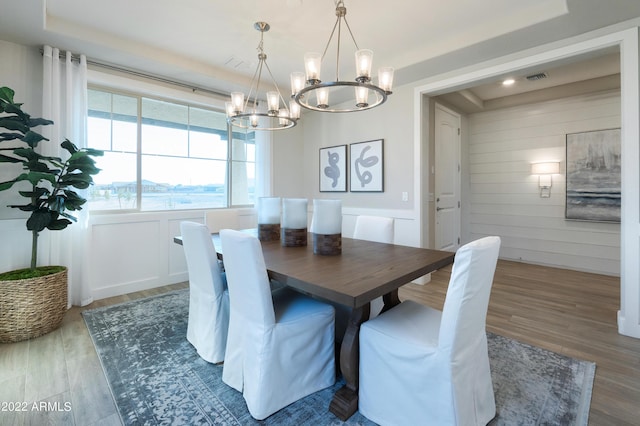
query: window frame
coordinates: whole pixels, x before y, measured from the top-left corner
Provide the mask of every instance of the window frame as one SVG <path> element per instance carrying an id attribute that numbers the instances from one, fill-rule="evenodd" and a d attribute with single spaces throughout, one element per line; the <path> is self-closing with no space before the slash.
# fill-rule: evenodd
<path id="1" fill-rule="evenodd" d="M 146 210 L 142 209 L 142 162 L 144 153 L 142 151 L 142 127 L 143 123 L 142 106 L 144 98 L 155 101 L 164 102 L 189 108 L 196 108 L 226 115 L 224 108 L 211 104 L 206 104 L 185 99 L 180 99 L 165 95 L 132 90 L 124 88 L 89 82 L 86 89 L 105 92 L 111 95 L 117 95 L 135 98 L 137 102 L 136 115 L 136 153 L 136 207 L 125 209 L 89 209 L 92 214 L 120 214 L 189 211 L 242 208 L 249 208 L 255 206 L 255 191 L 253 204 L 233 204 L 233 189 L 232 168 L 234 162 L 243 162 L 247 164 L 253 164 L 255 174 L 258 162 L 255 131 L 242 133 L 233 131 L 232 125 L 226 123 L 226 158 L 216 160 L 226 162 L 225 183 L 225 207 L 210 207 Z M 233 146 L 234 138 L 246 141 L 253 141 L 255 151 L 253 161 L 233 159 Z M 254 192 L 256 187 L 254 175 Z M 178 158 L 192 158 L 184 157 L 172 156 Z M 87 118 L 89 114 L 87 107 Z M 87 144 L 89 142 L 87 133 Z"/>

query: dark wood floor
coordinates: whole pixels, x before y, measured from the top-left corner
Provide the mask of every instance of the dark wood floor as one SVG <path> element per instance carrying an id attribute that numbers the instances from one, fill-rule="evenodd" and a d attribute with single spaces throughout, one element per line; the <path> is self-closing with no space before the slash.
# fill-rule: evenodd
<path id="1" fill-rule="evenodd" d="M 620 335 L 617 331 L 617 312 L 620 306 L 620 278 L 524 264 L 517 262 L 499 261 L 494 280 L 487 318 L 487 330 L 572 357 L 596 362 L 596 371 L 589 418 L 589 425 L 640 425 L 640 340 Z M 412 284 L 403 287 L 400 292 L 400 299 L 412 299 L 442 310 L 450 272 L 450 267 L 432 275 L 432 281 L 424 287 Z"/>
<path id="2" fill-rule="evenodd" d="M 618 335 L 616 320 L 620 294 L 618 278 L 504 261 L 499 261 L 489 306 L 487 330 L 573 357 L 596 362 L 596 372 L 589 421 L 589 425 L 640 425 L 640 340 Z M 0 344 L 0 402 L 27 402 L 30 409 L 33 401 L 59 402 L 60 411 L 0 411 L 0 425 L 58 424 L 65 425 L 120 425 L 119 419 L 98 359 L 81 316 L 82 310 L 121 302 L 186 287 L 184 283 L 93 302 L 89 307 L 70 309 L 61 328 L 38 339 L 14 344 Z M 412 284 L 404 286 L 400 292 L 401 299 L 411 299 L 441 309 L 443 304 L 450 274 L 450 267 L 432 274 L 432 281 L 424 286 Z M 65 412 L 65 402 L 71 408 Z"/>

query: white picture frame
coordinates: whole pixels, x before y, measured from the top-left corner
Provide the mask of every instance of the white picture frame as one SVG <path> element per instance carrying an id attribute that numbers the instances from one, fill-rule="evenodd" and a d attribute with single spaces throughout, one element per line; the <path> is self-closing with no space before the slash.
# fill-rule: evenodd
<path id="1" fill-rule="evenodd" d="M 320 148 L 319 153 L 319 192 L 347 192 L 347 145 L 339 145 L 330 147 Z"/>
<path id="2" fill-rule="evenodd" d="M 384 162 L 383 139 L 379 139 L 368 141 L 350 144 L 350 192 L 384 192 Z"/>

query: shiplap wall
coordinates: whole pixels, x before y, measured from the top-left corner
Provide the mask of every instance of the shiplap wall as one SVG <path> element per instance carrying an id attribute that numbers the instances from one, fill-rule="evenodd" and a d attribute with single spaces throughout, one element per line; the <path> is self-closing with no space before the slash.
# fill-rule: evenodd
<path id="1" fill-rule="evenodd" d="M 498 235 L 502 237 L 501 257 L 528 262 L 611 275 L 620 275 L 620 224 L 571 221 L 565 220 L 565 140 L 566 134 L 587 131 L 621 127 L 621 103 L 619 91 L 605 92 L 473 114 L 468 117 L 469 202 L 468 211 L 470 240 L 489 235 Z M 537 176 L 530 175 L 531 162 L 560 161 L 560 175 L 554 175 L 550 198 L 539 198 Z"/>

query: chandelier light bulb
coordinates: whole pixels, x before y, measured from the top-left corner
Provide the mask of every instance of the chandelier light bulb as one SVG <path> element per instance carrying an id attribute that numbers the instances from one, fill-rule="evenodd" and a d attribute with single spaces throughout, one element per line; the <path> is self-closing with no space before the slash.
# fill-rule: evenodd
<path id="1" fill-rule="evenodd" d="M 357 86 L 359 87 L 355 87 L 356 106 L 359 108 L 363 108 L 368 106 L 368 101 L 369 91 L 367 87 Z"/>
<path id="2" fill-rule="evenodd" d="M 279 106 L 279 93 L 275 91 L 270 91 L 266 93 L 267 99 L 267 113 L 270 115 L 274 116 L 278 114 Z"/>
<path id="3" fill-rule="evenodd" d="M 257 127 L 259 123 L 259 119 L 255 112 L 251 115 L 250 120 L 251 126 L 255 128 Z"/>
<path id="4" fill-rule="evenodd" d="M 293 96 L 298 92 L 304 88 L 306 79 L 305 77 L 305 73 L 301 72 L 292 72 L 290 76 L 292 96 Z"/>
<path id="5" fill-rule="evenodd" d="M 290 116 L 289 111 L 285 108 L 281 108 L 278 113 L 279 121 L 280 125 L 284 126 L 288 123 L 288 119 Z"/>
<path id="6" fill-rule="evenodd" d="M 378 71 L 378 86 L 382 89 L 389 95 L 392 91 L 393 80 L 394 74 L 394 68 L 390 67 L 381 67 Z"/>
<path id="7" fill-rule="evenodd" d="M 290 118 L 296 120 L 300 118 L 301 109 L 299 104 L 298 104 L 293 100 L 291 100 L 289 104 L 290 110 Z"/>
<path id="8" fill-rule="evenodd" d="M 371 79 L 371 72 L 373 56 L 373 51 L 368 49 L 363 49 L 356 51 L 355 55 L 356 63 L 356 81 L 363 83 L 369 82 Z"/>
<path id="9" fill-rule="evenodd" d="M 326 88 L 322 88 L 317 90 L 316 89 L 316 94 L 317 108 L 324 109 L 328 108 L 329 106 L 329 90 Z"/>
<path id="10" fill-rule="evenodd" d="M 244 112 L 244 93 L 240 92 L 232 92 L 231 95 L 231 103 L 235 114 L 239 114 Z"/>
<path id="11" fill-rule="evenodd" d="M 320 75 L 322 54 L 315 52 L 309 52 L 304 55 L 305 70 L 307 83 L 312 85 L 320 82 Z"/>
<path id="12" fill-rule="evenodd" d="M 225 102 L 225 109 L 227 116 L 228 117 L 232 117 L 236 115 L 233 104 L 232 102 Z"/>

